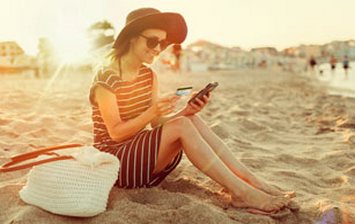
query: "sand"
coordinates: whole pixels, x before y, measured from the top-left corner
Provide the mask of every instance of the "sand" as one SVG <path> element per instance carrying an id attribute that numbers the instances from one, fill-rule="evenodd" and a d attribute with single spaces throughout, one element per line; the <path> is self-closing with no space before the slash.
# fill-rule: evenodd
<path id="1" fill-rule="evenodd" d="M 160 186 L 150 189 L 126 190 L 115 188 L 111 191 L 106 212 L 92 218 L 74 218 L 55 215 L 25 203 L 18 197 L 18 192 L 25 183 L 27 170 L 0 174 L 0 223 L 171 223 L 257 223 L 315 223 L 326 209 L 338 207 L 338 214 L 343 223 L 355 223 L 355 99 L 329 95 L 325 86 L 312 77 L 299 74 L 292 74 L 270 69 L 268 70 L 246 70 L 175 75 L 164 73 L 160 73 L 161 92 L 168 93 L 180 85 L 193 85 L 196 91 L 210 81 L 218 81 L 220 85 L 213 95 L 210 103 L 201 114 L 208 124 L 225 142 L 236 156 L 256 174 L 271 184 L 287 190 L 295 190 L 298 196 L 295 200 L 302 206 L 299 212 L 292 212 L 280 219 L 251 214 L 228 206 L 225 196 L 220 193 L 221 187 L 200 172 L 184 157 L 180 165 Z M 10 156 L 40 147 L 68 143 L 92 144 L 91 123 L 91 111 L 88 99 L 88 89 L 93 75 L 89 73 L 82 74 L 68 70 L 54 80 L 38 79 L 17 75 L 1 75 L 0 80 L 0 163 L 6 162 Z"/>

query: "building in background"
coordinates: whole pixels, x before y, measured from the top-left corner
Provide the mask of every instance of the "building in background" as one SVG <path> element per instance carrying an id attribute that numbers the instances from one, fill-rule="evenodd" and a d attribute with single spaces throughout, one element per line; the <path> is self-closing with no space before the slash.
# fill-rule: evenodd
<path id="1" fill-rule="evenodd" d="M 14 41 L 7 41 L 3 42 L 0 42 L 0 74 L 2 74 L 30 72 L 34 74 L 35 75 L 38 73 L 37 62 L 36 58 L 32 56 L 26 55 L 23 49 Z"/>

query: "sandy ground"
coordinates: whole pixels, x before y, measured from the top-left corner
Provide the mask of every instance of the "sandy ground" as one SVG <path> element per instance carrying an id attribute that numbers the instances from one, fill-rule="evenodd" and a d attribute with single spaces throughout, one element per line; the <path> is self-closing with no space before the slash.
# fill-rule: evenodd
<path id="1" fill-rule="evenodd" d="M 239 159 L 255 173 L 271 184 L 276 185 L 286 190 L 295 190 L 299 196 L 295 199 L 301 206 L 300 212 L 291 212 L 285 217 L 278 219 L 248 213 L 244 211 L 228 207 L 224 195 L 219 193 L 221 186 L 211 180 L 200 172 L 184 157 L 177 169 L 158 187 L 149 189 L 126 190 L 114 188 L 111 192 L 106 212 L 93 218 L 72 218 L 52 214 L 30 205 L 25 204 L 18 196 L 18 192 L 25 183 L 27 170 L 9 173 L 0 174 L 0 223 L 170 223 L 288 223 L 315 223 L 326 209 L 337 206 L 342 223 L 355 223 L 355 99 L 328 95 L 325 86 L 310 76 L 284 73 L 276 70 L 241 70 L 237 71 L 176 75 L 160 73 L 161 89 L 163 93 L 173 92 L 176 87 L 183 85 L 193 85 L 196 91 L 210 81 L 218 81 L 220 85 L 213 95 L 210 103 L 201 114 L 206 121 L 231 149 L 235 156 Z M 77 143 L 92 144 L 91 126 L 91 111 L 88 99 L 88 90 L 91 80 L 92 74 L 78 74 L 68 71 L 64 74 L 60 74 L 55 80 L 37 79 L 13 75 L 0 77 L 0 163 L 6 162 L 10 156 L 44 146 L 68 143 Z"/>

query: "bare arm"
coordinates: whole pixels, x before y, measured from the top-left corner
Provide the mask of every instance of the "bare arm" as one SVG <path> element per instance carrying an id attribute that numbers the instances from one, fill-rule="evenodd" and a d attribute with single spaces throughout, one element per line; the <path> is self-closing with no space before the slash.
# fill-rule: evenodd
<path id="1" fill-rule="evenodd" d="M 154 127 L 159 126 L 157 125 L 163 124 L 167 121 L 171 119 L 179 116 L 183 116 L 182 111 L 180 111 L 176 113 L 176 114 L 168 116 L 158 116 L 154 118 L 151 122 L 151 126 Z M 157 102 L 159 98 L 158 93 L 158 85 L 157 78 L 155 73 L 153 73 L 153 79 L 152 98 L 152 103 L 153 105 Z M 175 108 L 176 102 L 180 97 L 178 96 L 172 96 L 170 98 L 174 108 Z"/>
<path id="2" fill-rule="evenodd" d="M 100 112 L 102 116 L 111 138 L 116 141 L 121 141 L 126 139 L 132 136 L 147 125 L 156 115 L 152 107 L 148 109 L 136 118 L 126 121 L 122 121 L 119 110 L 118 105 L 117 107 L 116 97 L 113 93 L 106 89 L 98 85 L 95 90 L 95 98 L 99 106 Z"/>
<path id="3" fill-rule="evenodd" d="M 162 116 L 158 118 L 160 119 L 154 119 L 155 123 L 151 122 L 152 127 L 154 127 L 159 124 L 163 124 L 171 119 L 182 116 L 189 116 L 197 113 L 201 111 L 208 102 L 209 98 L 206 96 L 204 96 L 204 101 L 197 99 L 197 103 L 195 103 L 187 104 L 185 107 L 174 114 L 167 116 Z"/>
<path id="4" fill-rule="evenodd" d="M 116 101 L 116 97 L 113 93 L 101 86 L 97 86 L 95 90 L 95 99 L 98 104 L 100 112 L 102 116 L 111 138 L 116 141 L 122 141 L 134 135 L 143 128 L 155 118 L 172 112 L 174 108 L 171 103 L 171 97 L 168 97 L 161 99 L 156 100 L 148 109 L 141 114 L 135 118 L 125 121 L 121 120 L 119 109 Z"/>

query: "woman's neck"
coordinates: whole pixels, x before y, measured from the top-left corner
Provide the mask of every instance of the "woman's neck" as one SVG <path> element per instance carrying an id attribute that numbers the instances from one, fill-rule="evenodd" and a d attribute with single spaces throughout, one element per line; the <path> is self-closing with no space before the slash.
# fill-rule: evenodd
<path id="1" fill-rule="evenodd" d="M 121 68 L 119 68 L 120 74 L 122 79 L 129 80 L 133 79 L 137 76 L 142 63 L 138 58 L 130 54 L 127 54 L 118 59 L 122 61 L 118 64 L 120 64 Z"/>

